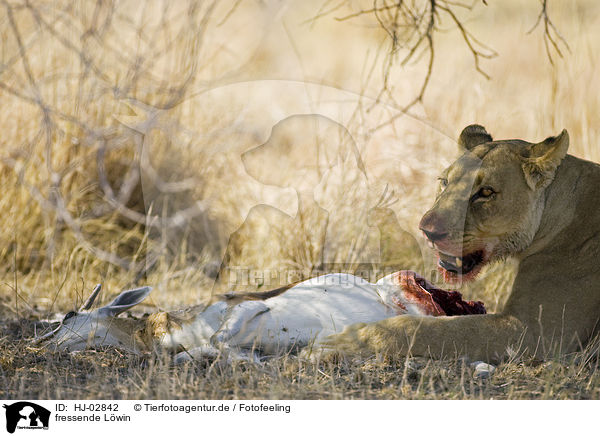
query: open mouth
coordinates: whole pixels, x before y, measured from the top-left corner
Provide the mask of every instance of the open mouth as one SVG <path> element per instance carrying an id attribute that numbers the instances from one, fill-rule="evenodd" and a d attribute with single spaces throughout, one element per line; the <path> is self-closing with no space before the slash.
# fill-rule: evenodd
<path id="1" fill-rule="evenodd" d="M 467 274 L 472 271 L 475 267 L 483 262 L 483 251 L 480 250 L 462 257 L 452 256 L 439 252 L 439 266 L 452 273 L 463 275 Z"/>
<path id="2" fill-rule="evenodd" d="M 464 280 L 471 280 L 477 275 L 485 263 L 486 257 L 484 250 L 478 250 L 461 257 L 446 254 L 439 251 L 437 252 L 439 258 L 438 265 L 443 274 L 446 281 L 451 282 L 455 281 L 460 278 Z"/>

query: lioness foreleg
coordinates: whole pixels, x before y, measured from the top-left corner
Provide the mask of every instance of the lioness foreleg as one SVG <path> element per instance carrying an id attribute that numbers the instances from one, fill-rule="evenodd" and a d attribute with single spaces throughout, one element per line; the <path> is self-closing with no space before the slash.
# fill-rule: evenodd
<path id="1" fill-rule="evenodd" d="M 315 356 L 327 357 L 333 355 L 351 356 L 358 355 L 365 357 L 371 355 L 382 355 L 393 358 L 410 355 L 437 358 L 465 356 L 472 360 L 498 361 L 506 357 L 511 349 L 518 351 L 525 328 L 521 322 L 512 316 L 497 314 L 445 317 L 424 317 L 403 315 L 369 324 L 362 323 L 351 325 L 338 334 L 327 337 L 315 344 L 312 350 Z"/>

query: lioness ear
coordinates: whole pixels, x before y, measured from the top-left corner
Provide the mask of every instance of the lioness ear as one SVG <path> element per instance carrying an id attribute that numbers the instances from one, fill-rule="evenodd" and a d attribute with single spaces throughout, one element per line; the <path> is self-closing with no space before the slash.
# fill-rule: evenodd
<path id="1" fill-rule="evenodd" d="M 483 126 L 475 124 L 468 126 L 464 128 L 460 135 L 458 140 L 459 148 L 463 150 L 470 150 L 479 145 L 488 142 L 492 142 L 492 137 L 486 130 Z"/>
<path id="2" fill-rule="evenodd" d="M 554 178 L 556 170 L 565 156 L 567 152 L 569 144 L 569 136 L 567 130 L 564 129 L 559 135 L 554 137 L 549 137 L 540 143 L 534 144 L 526 149 L 523 154 L 523 168 L 528 185 L 533 189 L 538 189 L 548 186 Z"/>

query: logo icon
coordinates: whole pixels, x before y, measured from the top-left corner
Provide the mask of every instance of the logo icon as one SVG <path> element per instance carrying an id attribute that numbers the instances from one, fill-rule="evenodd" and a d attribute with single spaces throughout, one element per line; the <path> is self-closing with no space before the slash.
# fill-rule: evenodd
<path id="1" fill-rule="evenodd" d="M 48 429 L 50 416 L 51 412 L 43 407 L 31 402 L 21 401 L 23 402 L 17 402 L 10 405 L 2 405 L 6 410 L 6 426 L 8 433 L 14 433 L 16 428 L 23 429 Z"/>

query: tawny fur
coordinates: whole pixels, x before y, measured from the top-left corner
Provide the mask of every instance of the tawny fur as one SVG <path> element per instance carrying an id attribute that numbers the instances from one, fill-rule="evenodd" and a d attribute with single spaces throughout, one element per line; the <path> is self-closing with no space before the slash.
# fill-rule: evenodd
<path id="1" fill-rule="evenodd" d="M 600 230 L 600 165 L 565 154 L 570 140 L 566 131 L 536 144 L 518 140 L 495 141 L 479 126 L 465 128 L 460 141 L 464 154 L 442 173 L 443 184 L 430 212 L 444 221 L 449 229 L 449 238 L 467 254 L 472 247 L 484 244 L 490 249 L 488 261 L 497 261 L 513 255 L 519 262 L 518 271 L 503 313 L 475 316 L 424 318 L 401 316 L 366 325 L 352 325 L 340 334 L 329 337 L 321 345 L 330 353 L 371 355 L 378 352 L 399 358 L 407 354 L 437 357 L 463 355 L 475 360 L 499 360 L 517 351 L 540 357 L 577 350 L 594 336 L 600 312 Z M 483 185 L 493 186 L 499 192 L 487 201 L 472 205 L 473 193 Z"/>

